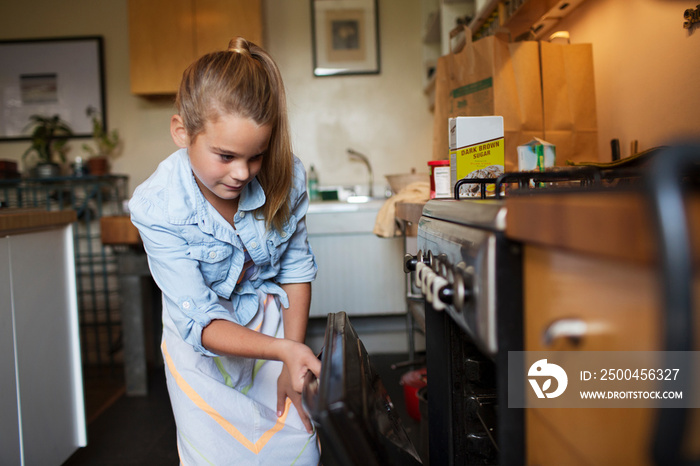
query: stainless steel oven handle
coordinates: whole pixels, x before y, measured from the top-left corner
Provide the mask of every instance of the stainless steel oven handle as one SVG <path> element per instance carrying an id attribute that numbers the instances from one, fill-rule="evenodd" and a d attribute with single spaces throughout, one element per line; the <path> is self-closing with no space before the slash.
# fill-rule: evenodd
<path id="1" fill-rule="evenodd" d="M 555 342 L 563 339 L 575 346 L 581 345 L 581 341 L 588 331 L 588 324 L 583 320 L 575 318 L 561 318 L 563 319 L 558 319 L 549 324 L 543 333 L 543 342 L 545 346 L 553 346 Z"/>

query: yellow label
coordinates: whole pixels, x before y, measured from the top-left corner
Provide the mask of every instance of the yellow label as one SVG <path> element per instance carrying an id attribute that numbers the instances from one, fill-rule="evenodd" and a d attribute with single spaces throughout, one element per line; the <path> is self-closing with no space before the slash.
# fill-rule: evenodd
<path id="1" fill-rule="evenodd" d="M 449 151 L 451 164 L 456 168 L 456 180 L 467 178 L 496 178 L 504 173 L 505 152 L 504 142 L 504 138 L 499 138 L 493 140 L 480 142 L 476 144 Z M 494 193 L 494 185 L 487 185 L 486 188 L 488 193 Z"/>

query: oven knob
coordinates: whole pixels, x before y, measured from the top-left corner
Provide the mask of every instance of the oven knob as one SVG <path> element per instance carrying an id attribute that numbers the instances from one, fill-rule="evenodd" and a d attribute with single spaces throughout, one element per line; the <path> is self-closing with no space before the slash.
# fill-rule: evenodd
<path id="1" fill-rule="evenodd" d="M 432 299 L 432 306 L 434 310 L 439 311 L 444 310 L 447 304 L 451 304 L 451 300 L 443 298 L 447 297 L 444 290 L 449 289 L 450 287 L 446 279 L 438 275 L 436 275 L 431 285 L 430 292 Z"/>
<path id="2" fill-rule="evenodd" d="M 470 299 L 471 299 L 473 287 L 473 274 L 470 268 L 465 267 L 461 262 L 454 270 L 454 284 L 452 290 L 453 294 L 452 298 L 454 306 L 457 312 L 461 312 Z"/>
<path id="3" fill-rule="evenodd" d="M 434 268 L 434 265 L 436 260 L 436 256 L 433 255 L 432 251 L 428 251 L 427 256 L 427 264 L 432 268 Z"/>
<path id="4" fill-rule="evenodd" d="M 423 272 L 421 278 L 421 289 L 426 298 L 427 302 L 432 302 L 433 298 L 431 291 L 431 289 L 433 282 L 437 276 L 435 272 L 427 266 L 423 268 Z"/>
<path id="5" fill-rule="evenodd" d="M 421 288 L 421 270 L 425 267 L 427 267 L 427 258 L 420 249 L 415 257 L 416 260 L 415 265 L 414 284 L 416 288 Z M 406 265 L 404 269 L 406 271 Z M 407 259 L 405 256 L 405 260 Z"/>
<path id="6" fill-rule="evenodd" d="M 442 273 L 447 266 L 449 261 L 447 259 L 447 255 L 443 253 L 438 255 L 434 258 L 434 262 L 432 265 L 433 269 L 438 273 L 439 273 L 444 276 L 446 274 Z"/>
<path id="7" fill-rule="evenodd" d="M 416 267 L 419 262 L 427 263 L 421 251 L 419 251 L 417 255 L 413 255 L 407 252 L 404 257 L 403 268 L 405 273 L 409 273 L 415 271 L 416 271 Z"/>
<path id="8" fill-rule="evenodd" d="M 415 277 L 414 282 L 416 287 L 422 290 L 423 286 L 423 275 L 430 270 L 428 265 L 424 263 L 419 261 L 416 265 Z"/>
<path id="9" fill-rule="evenodd" d="M 454 287 L 449 285 L 444 286 L 438 290 L 437 295 L 441 301 L 447 304 L 454 304 L 454 294 L 455 296 Z"/>

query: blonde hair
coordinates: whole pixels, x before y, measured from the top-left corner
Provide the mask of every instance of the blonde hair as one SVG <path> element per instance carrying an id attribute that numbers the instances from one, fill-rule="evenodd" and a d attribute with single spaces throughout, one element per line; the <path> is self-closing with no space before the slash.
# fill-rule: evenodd
<path id="1" fill-rule="evenodd" d="M 271 127 L 271 134 L 268 153 L 263 156 L 262 167 L 257 177 L 265 193 L 266 202 L 256 213 L 264 218 L 268 229 L 273 228 L 280 231 L 290 216 L 289 193 L 292 186 L 293 170 L 293 158 L 288 126 L 285 91 L 279 69 L 271 57 L 265 50 L 241 37 L 236 37 L 229 42 L 228 50 L 210 53 L 199 58 L 184 71 L 179 90 L 176 97 L 176 108 L 192 141 L 203 131 L 207 121 L 214 121 L 222 114 L 232 114 L 251 119 L 259 125 Z"/>

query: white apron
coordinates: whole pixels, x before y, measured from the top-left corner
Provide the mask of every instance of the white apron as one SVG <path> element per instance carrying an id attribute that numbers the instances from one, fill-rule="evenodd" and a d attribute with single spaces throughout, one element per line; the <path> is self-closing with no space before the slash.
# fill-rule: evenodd
<path id="1" fill-rule="evenodd" d="M 235 357 L 209 357 L 197 352 L 188 344 L 182 340 L 168 314 L 163 312 L 164 325 L 162 346 L 168 390 L 177 427 L 177 441 L 180 460 L 183 466 L 206 465 L 292 465 L 304 466 L 319 464 L 319 451 L 316 434 L 307 433 L 296 409 L 288 398 L 283 416 L 276 416 L 277 380 L 282 368 L 282 362 Z M 259 292 L 260 304 L 258 312 L 246 327 L 282 339 L 284 334 L 281 308 L 276 297 Z M 231 303 L 222 299 L 220 303 L 230 310 Z"/>

